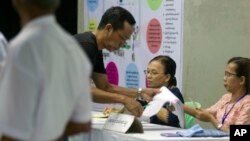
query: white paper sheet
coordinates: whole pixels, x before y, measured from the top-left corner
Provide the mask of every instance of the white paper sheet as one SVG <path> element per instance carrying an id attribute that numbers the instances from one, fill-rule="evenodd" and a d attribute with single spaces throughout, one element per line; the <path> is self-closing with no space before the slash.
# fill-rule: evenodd
<path id="1" fill-rule="evenodd" d="M 158 112 L 163 105 L 167 102 L 169 102 L 174 106 L 175 110 L 173 113 L 174 114 L 178 117 L 180 124 L 181 128 L 184 128 L 184 115 L 183 104 L 170 90 L 165 87 L 161 87 L 160 89 L 161 93 L 158 94 L 153 97 L 153 99 L 148 105 L 144 111 L 141 118 L 143 119 L 144 118 L 150 117 L 158 113 Z"/>

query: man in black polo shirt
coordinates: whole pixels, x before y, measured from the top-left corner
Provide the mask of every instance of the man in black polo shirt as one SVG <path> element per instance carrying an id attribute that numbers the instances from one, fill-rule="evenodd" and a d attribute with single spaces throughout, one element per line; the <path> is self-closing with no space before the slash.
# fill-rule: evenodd
<path id="1" fill-rule="evenodd" d="M 87 54 L 92 63 L 93 67 L 92 78 L 96 86 L 92 88 L 92 93 L 94 102 L 103 103 L 120 103 L 124 105 L 126 109 L 134 115 L 138 117 L 142 114 L 143 110 L 142 106 L 134 99 L 139 96 L 145 100 L 150 101 L 155 94 L 160 90 L 156 89 L 134 89 L 116 86 L 109 84 L 107 77 L 106 72 L 104 65 L 103 58 L 102 49 L 106 49 L 111 52 L 117 50 L 123 46 L 130 37 L 134 30 L 134 26 L 136 22 L 134 18 L 130 12 L 125 9 L 121 7 L 117 6 L 118 7 L 112 7 L 107 10 L 102 17 L 97 30 L 94 32 L 86 32 L 79 34 L 75 35 L 75 37 L 78 41 L 83 49 Z"/>

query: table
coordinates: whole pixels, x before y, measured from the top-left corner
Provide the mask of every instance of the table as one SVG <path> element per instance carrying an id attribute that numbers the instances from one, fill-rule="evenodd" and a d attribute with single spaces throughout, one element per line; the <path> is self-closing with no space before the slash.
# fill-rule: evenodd
<path id="1" fill-rule="evenodd" d="M 212 137 L 193 137 L 189 138 L 185 137 L 166 137 L 159 135 L 162 133 L 175 133 L 178 131 L 183 130 L 185 129 L 181 129 L 173 127 L 168 126 L 164 126 L 142 122 L 144 132 L 143 134 L 133 133 L 125 133 L 127 134 L 112 131 L 104 130 L 102 129 L 106 119 L 104 118 L 94 118 L 92 121 L 92 129 L 89 134 L 84 134 L 74 137 L 69 138 L 69 141 L 229 141 L 229 137 L 218 137 L 220 138 Z"/>

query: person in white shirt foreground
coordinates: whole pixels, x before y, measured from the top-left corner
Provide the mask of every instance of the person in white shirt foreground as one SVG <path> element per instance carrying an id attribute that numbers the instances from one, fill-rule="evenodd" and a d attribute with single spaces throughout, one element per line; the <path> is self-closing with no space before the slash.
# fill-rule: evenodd
<path id="1" fill-rule="evenodd" d="M 11 0 L 21 19 L 22 29 L 18 35 L 11 41 L 6 59 L 5 65 L 0 75 L 0 128 L 1 140 L 25 140 L 34 141 L 57 140 L 61 139 L 66 136 L 73 135 L 82 132 L 87 132 L 90 130 L 91 112 L 90 77 L 91 66 L 88 59 L 75 40 L 66 32 L 61 28 L 55 20 L 54 13 L 60 2 L 59 0 Z"/>
<path id="2" fill-rule="evenodd" d="M 8 43 L 6 39 L 0 30 L 0 62 L 2 62 L 6 55 L 6 48 L 7 50 Z"/>
<path id="3" fill-rule="evenodd" d="M 4 64 L 4 60 L 6 56 L 6 52 L 8 45 L 8 43 L 6 39 L 0 30 L 0 71 L 1 71 Z"/>

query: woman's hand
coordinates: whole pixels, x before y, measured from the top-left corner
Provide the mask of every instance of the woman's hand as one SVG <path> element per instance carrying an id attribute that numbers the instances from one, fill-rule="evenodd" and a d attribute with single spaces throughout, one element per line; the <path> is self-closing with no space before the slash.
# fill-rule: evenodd
<path id="1" fill-rule="evenodd" d="M 211 122 L 213 117 L 213 115 L 207 111 L 203 109 L 197 108 L 196 109 L 197 114 L 196 117 L 197 118 L 202 121 L 207 122 Z"/>

